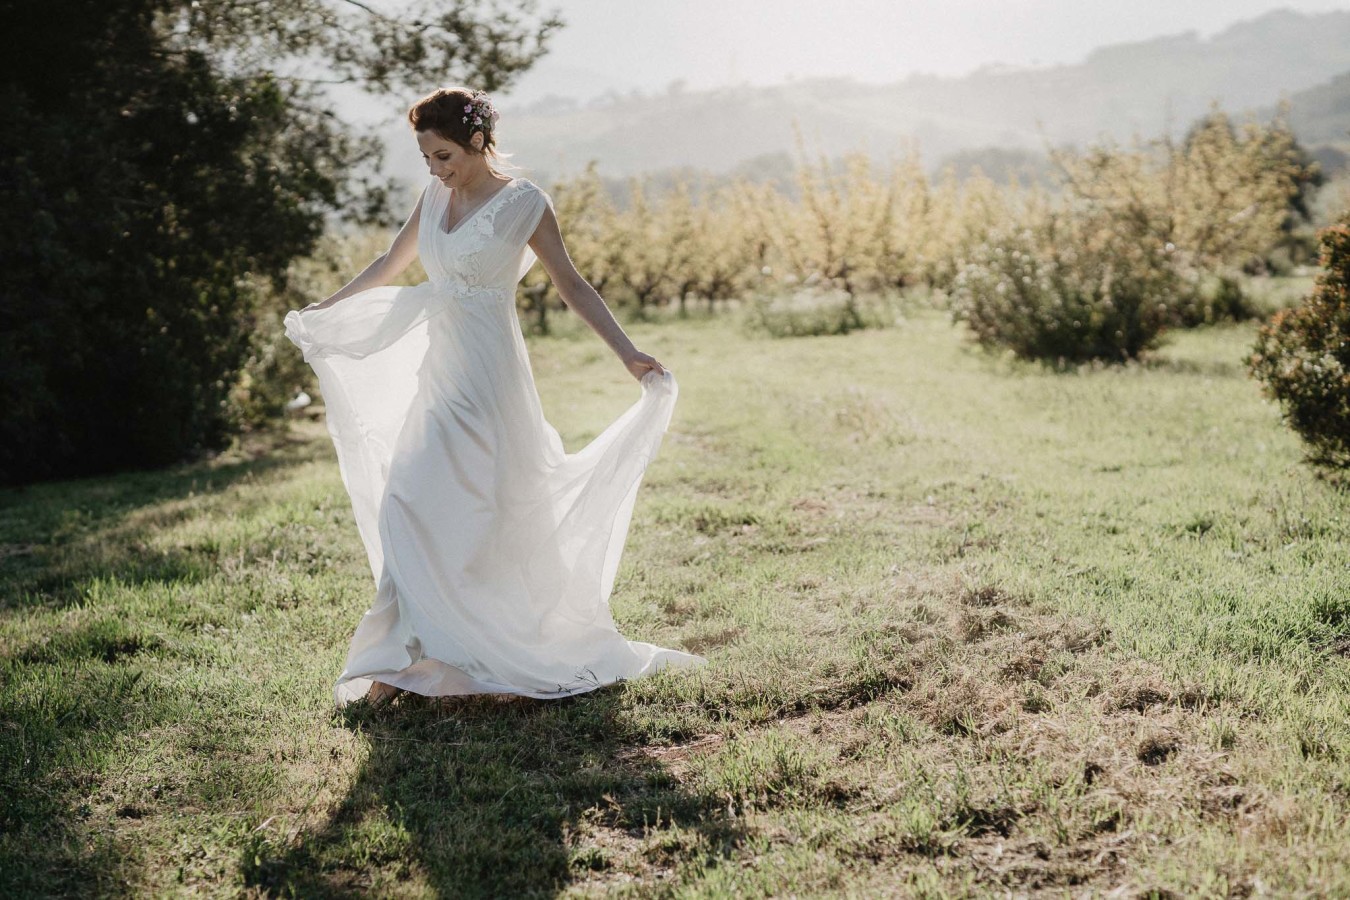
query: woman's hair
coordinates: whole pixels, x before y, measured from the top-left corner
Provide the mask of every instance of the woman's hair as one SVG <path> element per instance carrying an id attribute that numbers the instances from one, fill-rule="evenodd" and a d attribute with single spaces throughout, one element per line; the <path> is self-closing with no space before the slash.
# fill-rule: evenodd
<path id="1" fill-rule="evenodd" d="M 409 107 L 407 118 L 414 131 L 431 131 L 443 138 L 454 142 L 472 153 L 471 137 L 475 131 L 482 131 L 484 135 L 482 154 L 488 159 L 490 169 L 501 174 L 493 163 L 502 164 L 511 154 L 499 154 L 496 148 L 495 118 L 484 118 L 481 124 L 475 124 L 471 115 L 466 122 L 465 107 L 490 101 L 485 93 L 465 87 L 438 88 Z"/>

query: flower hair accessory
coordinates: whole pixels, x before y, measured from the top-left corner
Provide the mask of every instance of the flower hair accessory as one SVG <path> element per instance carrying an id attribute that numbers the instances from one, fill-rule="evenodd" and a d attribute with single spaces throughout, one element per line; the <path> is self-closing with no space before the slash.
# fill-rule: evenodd
<path id="1" fill-rule="evenodd" d="M 481 128 L 485 131 L 493 130 L 500 115 L 491 103 L 486 92 L 479 90 L 472 94 L 470 102 L 464 106 L 462 121 L 466 123 L 472 123 L 470 134 L 476 128 Z"/>

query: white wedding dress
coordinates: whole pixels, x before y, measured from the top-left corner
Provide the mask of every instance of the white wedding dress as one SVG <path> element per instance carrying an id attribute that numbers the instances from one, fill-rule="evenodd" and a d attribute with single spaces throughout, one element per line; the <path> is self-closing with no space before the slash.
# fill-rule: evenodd
<path id="1" fill-rule="evenodd" d="M 540 698 L 562 697 L 670 667 L 702 665 L 703 657 L 625 639 L 616 629 L 608 604 L 641 480 L 668 426 L 679 389 L 671 371 L 643 376 L 640 398 L 581 450 L 569 455 L 542 411 L 515 306 L 516 286 L 537 259 L 527 243 L 552 198 L 528 179 L 514 178 L 448 233 L 443 229 L 451 190 L 433 176 L 424 190 L 417 248 L 430 280 L 418 285 L 369 289 L 323 309 L 288 312 L 284 327 L 318 375 L 329 429 L 376 585 L 375 601 L 359 623 L 334 694 L 339 707 L 365 694 L 374 679 L 424 695 L 508 693 Z"/>

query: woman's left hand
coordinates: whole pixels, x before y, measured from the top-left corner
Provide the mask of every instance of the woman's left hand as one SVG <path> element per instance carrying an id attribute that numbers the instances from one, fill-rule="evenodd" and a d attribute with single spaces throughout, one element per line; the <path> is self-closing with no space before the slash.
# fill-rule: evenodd
<path id="1" fill-rule="evenodd" d="M 625 365 L 631 374 L 640 381 L 648 371 L 656 371 L 664 376 L 665 368 L 654 358 L 649 355 L 636 350 L 630 357 L 624 360 Z"/>
<path id="2" fill-rule="evenodd" d="M 331 297 L 321 301 L 317 301 L 301 308 L 300 313 L 327 308 L 332 305 Z"/>

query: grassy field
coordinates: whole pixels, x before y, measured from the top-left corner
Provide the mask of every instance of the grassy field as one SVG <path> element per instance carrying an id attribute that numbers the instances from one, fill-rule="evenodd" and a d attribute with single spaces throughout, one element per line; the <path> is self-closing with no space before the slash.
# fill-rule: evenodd
<path id="1" fill-rule="evenodd" d="M 646 679 L 563 701 L 402 699 L 390 709 L 332 712 L 330 688 L 373 589 L 325 431 L 312 423 L 179 470 L 33 487 L 0 494 L 0 895 L 619 896 L 1350 895 L 1350 494 L 1301 465 L 1299 445 L 1242 367 L 1255 329 L 1236 325 L 1176 335 L 1148 364 L 1060 375 L 979 353 L 939 313 L 917 311 L 898 328 L 839 337 L 750 341 L 725 318 L 629 327 L 638 345 L 674 369 L 682 390 L 669 434 L 643 485 L 612 605 L 626 635 L 697 651 L 711 660 L 700 672 Z M 574 331 L 530 343 L 545 410 L 573 451 L 635 399 L 637 388 L 595 336 Z"/>

